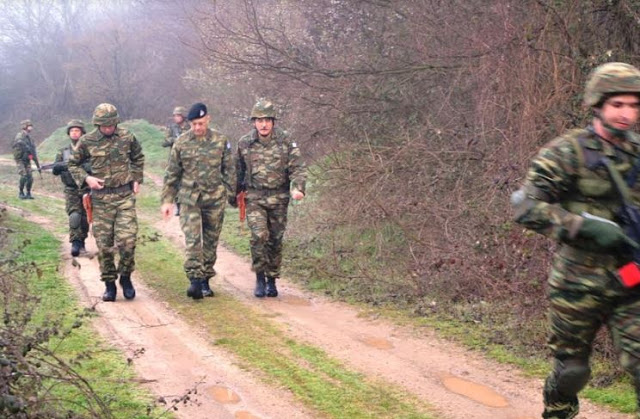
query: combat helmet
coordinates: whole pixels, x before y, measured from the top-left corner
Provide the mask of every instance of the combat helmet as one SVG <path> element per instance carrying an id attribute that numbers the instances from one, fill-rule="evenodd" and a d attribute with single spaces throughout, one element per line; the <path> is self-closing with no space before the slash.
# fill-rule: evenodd
<path id="1" fill-rule="evenodd" d="M 86 133 L 85 128 L 83 121 L 76 119 L 72 119 L 74 120 L 69 121 L 67 125 L 67 135 L 69 135 L 71 128 L 79 128 L 84 135 Z"/>
<path id="2" fill-rule="evenodd" d="M 633 66 L 625 63 L 617 62 L 612 62 L 601 65 L 593 70 L 585 87 L 584 100 L 585 107 L 592 107 L 601 105 L 606 98 L 614 94 L 634 93 L 640 95 L 640 70 Z"/>
<path id="3" fill-rule="evenodd" d="M 117 125 L 120 121 L 116 107 L 114 105 L 107 103 L 102 103 L 97 106 L 94 111 L 93 115 L 92 124 L 99 126 L 103 125 L 108 126 L 113 126 Z"/>
<path id="4" fill-rule="evenodd" d="M 264 98 L 260 98 L 253 107 L 251 113 L 250 117 L 252 120 L 256 118 L 271 118 L 276 119 L 276 111 L 274 106 L 272 102 Z"/>
<path id="5" fill-rule="evenodd" d="M 29 126 L 33 126 L 31 120 L 27 119 L 20 122 L 21 129 L 25 129 Z"/>
<path id="6" fill-rule="evenodd" d="M 182 106 L 177 106 L 179 107 L 175 107 L 173 111 L 173 115 L 180 115 L 184 118 L 186 118 L 187 114 L 187 112 L 186 108 Z"/>

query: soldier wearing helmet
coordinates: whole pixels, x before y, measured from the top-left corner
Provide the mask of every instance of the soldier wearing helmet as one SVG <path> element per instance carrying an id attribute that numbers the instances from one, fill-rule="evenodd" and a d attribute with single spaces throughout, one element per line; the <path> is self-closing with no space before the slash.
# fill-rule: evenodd
<path id="1" fill-rule="evenodd" d="M 187 112 L 186 108 L 182 106 L 179 106 L 173 109 L 173 122 L 167 126 L 166 130 L 167 132 L 165 139 L 162 145 L 164 147 L 172 147 L 179 136 L 186 132 L 190 129 L 190 125 L 187 119 Z M 178 217 L 180 214 L 180 204 L 176 202 L 174 214 Z"/>
<path id="2" fill-rule="evenodd" d="M 215 130 L 209 128 L 211 117 L 208 113 L 206 105 L 202 103 L 196 103 L 191 108 L 187 116 L 192 128 L 178 138 L 172 148 L 169 163 L 165 175 L 162 196 L 161 212 L 166 221 L 169 216 L 174 202 L 181 204 L 180 224 L 185 237 L 186 250 L 184 269 L 190 284 L 187 290 L 187 296 L 196 299 L 214 296 L 209 282 L 216 274 L 214 267 L 217 257 L 217 247 L 222 225 L 227 196 L 234 196 L 236 187 L 235 166 L 230 142 L 227 137 Z"/>
<path id="3" fill-rule="evenodd" d="M 92 121 L 96 128 L 81 137 L 69 160 L 69 169 L 77 185 L 87 184 L 90 189 L 94 220 L 93 230 L 96 241 L 101 274 L 106 290 L 102 297 L 103 301 L 116 301 L 116 281 L 118 277 L 125 298 L 129 300 L 135 298 L 135 290 L 131 281 L 131 275 L 135 267 L 134 259 L 138 226 L 135 208 L 135 197 L 143 180 L 144 157 L 141 146 L 134 134 L 123 128 L 117 127 L 120 120 L 116 107 L 107 103 L 102 103 L 95 108 Z M 117 268 L 115 262 L 115 251 L 119 252 L 119 262 Z"/>
<path id="4" fill-rule="evenodd" d="M 40 165 L 37 155 L 35 144 L 31 138 L 30 134 L 33 129 L 33 123 L 29 120 L 24 120 L 20 122 L 21 131 L 16 136 L 12 146 L 14 159 L 17 165 L 19 177 L 19 199 L 34 199 L 31 193 L 33 182 L 32 168 L 31 164 L 32 160 L 36 164 L 37 170 L 41 173 Z M 26 187 L 26 194 L 24 191 Z"/>
<path id="5" fill-rule="evenodd" d="M 283 236 L 286 226 L 288 206 L 290 199 L 301 200 L 305 195 L 306 168 L 297 144 L 283 129 L 275 128 L 276 112 L 273 102 L 260 98 L 251 110 L 251 131 L 240 139 L 238 144 L 237 165 L 238 192 L 246 192 L 247 221 L 251 232 L 251 240 L 252 268 L 257 276 L 254 294 L 257 298 L 268 297 L 275 297 L 279 294 L 275 283 L 280 274 Z M 229 203 L 236 205 L 238 200 L 232 198 Z"/>
<path id="6" fill-rule="evenodd" d="M 546 380 L 543 392 L 544 404 L 543 418 L 573 418 L 578 414 L 579 406 L 577 394 L 587 384 L 590 374 L 589 359 L 595 334 L 605 322 L 612 334 L 623 367 L 631 374 L 636 390 L 640 394 L 640 317 L 640 287 L 629 283 L 626 269 L 638 244 L 625 234 L 623 220 L 620 215 L 621 199 L 612 177 L 625 178 L 634 205 L 640 203 L 639 161 L 640 140 L 632 129 L 638 120 L 640 111 L 640 70 L 626 63 L 608 63 L 598 67 L 591 73 L 584 92 L 584 104 L 591 110 L 593 117 L 590 126 L 572 130 L 546 144 L 532 161 L 523 186 L 513 194 L 511 200 L 515 210 L 515 221 L 558 242 L 548 283 L 549 291 L 549 347 L 554 357 L 554 368 Z"/>
<path id="7" fill-rule="evenodd" d="M 70 142 L 68 145 L 60 149 L 56 156 L 54 165 L 52 171 L 53 175 L 59 176 L 61 181 L 64 186 L 65 204 L 69 222 L 69 239 L 71 243 L 71 255 L 75 257 L 85 250 L 85 240 L 88 235 L 89 227 L 86 211 L 83 205 L 82 198 L 84 194 L 90 192 L 86 183 L 79 188 L 68 169 L 68 163 L 73 152 L 77 147 L 80 137 L 86 133 L 83 121 L 75 119 L 68 122 L 66 129 Z M 86 172 L 90 174 L 91 170 L 89 163 L 85 163 L 84 168 Z"/>

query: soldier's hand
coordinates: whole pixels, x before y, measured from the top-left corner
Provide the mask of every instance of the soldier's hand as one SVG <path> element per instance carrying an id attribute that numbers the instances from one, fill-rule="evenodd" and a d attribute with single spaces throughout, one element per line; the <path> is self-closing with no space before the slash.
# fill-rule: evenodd
<path id="1" fill-rule="evenodd" d="M 103 189 L 104 187 L 104 179 L 102 179 L 95 177 L 91 176 L 87 176 L 85 180 L 88 186 L 92 189 Z"/>
<path id="2" fill-rule="evenodd" d="M 629 247 L 638 249 L 639 244 L 625 234 L 621 227 L 616 223 L 612 221 L 586 213 L 582 213 L 583 222 L 577 235 L 592 240 L 603 249 L 611 249 Z"/>
<path id="3" fill-rule="evenodd" d="M 173 204 L 169 203 L 163 203 L 161 206 L 161 213 L 164 220 L 166 221 L 171 218 L 171 214 L 173 213 Z"/>
<path id="4" fill-rule="evenodd" d="M 140 186 L 139 182 L 135 181 L 133 183 L 133 190 L 134 194 L 138 194 L 140 190 Z"/>
<path id="5" fill-rule="evenodd" d="M 237 208 L 238 207 L 237 198 L 235 195 L 229 195 L 228 197 L 228 201 L 229 205 L 233 207 L 233 208 Z"/>
<path id="6" fill-rule="evenodd" d="M 291 193 L 291 197 L 295 200 L 301 200 L 303 199 L 305 195 L 300 191 L 296 189 L 293 189 Z"/>

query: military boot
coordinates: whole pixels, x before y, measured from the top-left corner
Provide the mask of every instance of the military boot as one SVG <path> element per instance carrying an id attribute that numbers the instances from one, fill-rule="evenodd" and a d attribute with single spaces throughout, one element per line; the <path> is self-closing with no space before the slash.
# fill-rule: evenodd
<path id="1" fill-rule="evenodd" d="M 566 396 L 560 393 L 555 387 L 553 380 L 548 378 L 545 383 L 543 392 L 544 410 L 542 416 L 545 419 L 570 419 L 576 417 L 579 412 L 579 402 L 577 396 Z"/>
<path id="2" fill-rule="evenodd" d="M 105 284 L 106 288 L 105 292 L 102 297 L 102 300 L 106 302 L 112 302 L 116 300 L 116 295 L 117 291 L 115 281 L 106 281 Z"/>
<path id="3" fill-rule="evenodd" d="M 31 195 L 31 191 L 29 190 L 28 190 L 25 196 L 25 199 L 33 199 L 35 198 Z"/>
<path id="4" fill-rule="evenodd" d="M 22 200 L 27 199 L 25 194 L 24 194 L 23 190 L 20 190 L 19 192 L 19 196 L 17 197 Z"/>
<path id="5" fill-rule="evenodd" d="M 263 272 L 257 272 L 256 275 L 256 285 L 254 291 L 254 296 L 260 298 L 266 297 L 265 296 L 265 288 L 266 284 L 265 280 L 265 276 Z"/>
<path id="6" fill-rule="evenodd" d="M 213 297 L 214 293 L 210 286 L 208 278 L 201 281 L 202 289 L 202 295 L 205 297 Z"/>
<path id="7" fill-rule="evenodd" d="M 79 240 L 74 240 L 72 241 L 71 250 L 71 254 L 73 257 L 77 257 L 79 255 L 81 247 L 82 247 L 82 242 Z"/>
<path id="8" fill-rule="evenodd" d="M 130 274 L 121 274 L 120 277 L 120 284 L 123 291 L 123 295 L 127 300 L 131 300 L 135 298 L 136 294 L 135 290 L 131 281 Z"/>
<path id="9" fill-rule="evenodd" d="M 187 296 L 193 298 L 194 300 L 201 299 L 203 298 L 203 294 L 202 289 L 203 285 L 201 280 L 196 278 L 190 278 L 190 285 L 188 289 L 187 290 Z"/>
<path id="10" fill-rule="evenodd" d="M 274 277 L 267 277 L 266 288 L 266 296 L 269 297 L 277 297 L 278 295 L 278 291 L 276 287 L 276 278 Z"/>

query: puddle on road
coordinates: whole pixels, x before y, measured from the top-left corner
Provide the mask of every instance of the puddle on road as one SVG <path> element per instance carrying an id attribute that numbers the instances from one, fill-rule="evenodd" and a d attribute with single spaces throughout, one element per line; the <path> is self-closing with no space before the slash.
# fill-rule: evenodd
<path id="1" fill-rule="evenodd" d="M 260 417 L 253 414 L 247 411 L 239 411 L 234 414 L 235 419 L 260 419 Z"/>
<path id="2" fill-rule="evenodd" d="M 366 345 L 372 347 L 379 349 L 388 350 L 394 348 L 393 344 L 389 340 L 382 338 L 378 338 L 369 336 L 358 339 Z"/>
<path id="3" fill-rule="evenodd" d="M 208 389 L 208 390 L 213 397 L 218 403 L 225 404 L 234 404 L 240 402 L 240 397 L 236 393 L 229 389 L 225 387 L 219 386 L 214 386 Z"/>
<path id="4" fill-rule="evenodd" d="M 488 387 L 450 375 L 446 375 L 442 377 L 443 385 L 449 390 L 455 393 L 465 396 L 486 406 L 500 408 L 510 406 L 506 399 Z"/>

